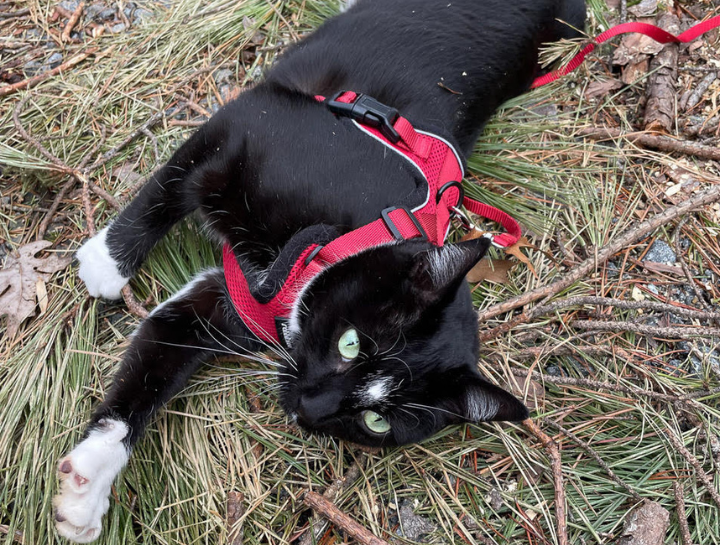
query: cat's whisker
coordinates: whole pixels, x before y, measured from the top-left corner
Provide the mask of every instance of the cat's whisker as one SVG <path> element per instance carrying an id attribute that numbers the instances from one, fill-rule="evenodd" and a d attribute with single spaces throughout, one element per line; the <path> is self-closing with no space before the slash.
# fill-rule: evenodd
<path id="1" fill-rule="evenodd" d="M 289 356 L 289 354 L 279 343 L 267 341 L 258 337 L 258 341 L 264 346 L 280 357 Z M 271 337 L 265 329 L 259 324 L 249 315 L 245 315 L 242 317 L 243 321 L 249 322 L 252 325 L 258 330 Z"/>
<path id="2" fill-rule="evenodd" d="M 356 330 L 363 335 L 372 342 L 375 348 L 375 352 L 374 355 L 377 355 L 379 351 L 379 347 L 376 341 L 369 335 L 360 329 Z"/>
<path id="3" fill-rule="evenodd" d="M 382 361 L 388 361 L 395 360 L 401 362 L 406 368 L 410 377 L 410 382 L 413 382 L 413 375 L 411 367 L 401 358 L 396 356 L 386 356 L 382 358 Z"/>
<path id="4" fill-rule="evenodd" d="M 432 407 L 424 405 L 412 403 L 406 403 L 405 406 L 432 411 L 438 411 L 446 413 L 464 420 L 465 416 L 459 414 L 439 407 Z"/>
<path id="5" fill-rule="evenodd" d="M 429 408 L 425 406 L 417 405 L 410 403 L 406 403 L 405 406 L 422 410 L 429 413 L 432 417 L 434 426 L 437 425 L 437 419 L 435 414 L 434 411 Z"/>
<path id="6" fill-rule="evenodd" d="M 421 421 L 420 422 L 420 418 L 417 415 L 410 411 L 401 407 L 396 408 L 402 412 L 410 416 L 416 420 L 416 426 L 419 426 Z"/>
<path id="7" fill-rule="evenodd" d="M 397 338 L 392 346 L 381 355 L 382 356 L 389 355 L 386 357 L 392 357 L 396 356 L 404 351 L 407 346 L 407 340 L 405 336 L 403 331 L 400 331 Z M 392 349 L 396 346 L 401 337 L 403 340 L 403 347 L 399 350 L 391 354 L 389 354 Z"/>
<path id="8" fill-rule="evenodd" d="M 253 360 L 263 362 L 275 367 L 283 367 L 282 364 L 268 358 L 262 356 L 255 352 L 251 352 L 246 349 L 236 341 L 210 323 L 209 320 L 204 320 L 198 316 L 197 318 L 205 330 L 212 339 L 224 348 L 228 350 L 233 350 L 226 346 L 216 338 L 210 328 L 212 328 L 229 342 L 233 345 L 239 348 L 242 352 L 234 352 L 239 356 L 248 357 L 252 356 Z"/>
<path id="9" fill-rule="evenodd" d="M 287 362 L 290 367 L 296 371 L 297 371 L 297 367 L 296 363 L 288 351 L 278 343 L 266 341 L 258 337 L 258 341 L 265 347 L 281 359 Z M 249 316 L 244 316 L 243 319 L 247 320 L 259 330 L 265 332 L 264 328 L 258 324 Z"/>

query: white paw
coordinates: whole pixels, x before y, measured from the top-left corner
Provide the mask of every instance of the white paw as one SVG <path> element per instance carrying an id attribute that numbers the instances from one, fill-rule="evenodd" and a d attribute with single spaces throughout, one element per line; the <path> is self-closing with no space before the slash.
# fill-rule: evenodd
<path id="1" fill-rule="evenodd" d="M 121 440 L 128 434 L 128 427 L 124 422 L 116 420 L 101 420 L 99 427 L 90 432 L 88 437 L 58 463 L 58 474 L 61 481 L 60 493 L 53 498 L 57 531 L 61 536 L 78 543 L 87 543 L 95 540 L 99 536 L 102 526 L 101 518 L 108 510 L 112 483 L 127 462 L 130 454 Z"/>
<path id="2" fill-rule="evenodd" d="M 120 274 L 117 261 L 111 257 L 106 241 L 107 234 L 109 227 L 106 227 L 95 236 L 81 246 L 76 255 L 80 263 L 78 274 L 85 284 L 90 295 L 94 297 L 102 297 L 108 299 L 121 299 L 121 289 L 129 281 L 129 277 L 124 277 Z"/>

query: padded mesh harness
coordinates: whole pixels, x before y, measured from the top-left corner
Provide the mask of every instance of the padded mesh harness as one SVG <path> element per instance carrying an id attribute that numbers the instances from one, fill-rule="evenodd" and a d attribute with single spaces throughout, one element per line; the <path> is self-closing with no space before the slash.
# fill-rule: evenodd
<path id="1" fill-rule="evenodd" d="M 290 249 L 296 260 L 284 268 L 289 270 L 284 281 L 280 281 L 272 297 L 256 297 L 252 292 L 247 279 L 230 245 L 225 244 L 223 251 L 223 265 L 228 290 L 238 314 L 249 329 L 262 341 L 291 347 L 292 339 L 288 320 L 304 288 L 321 272 L 339 261 L 368 249 L 401 240 L 421 238 L 437 246 L 442 246 L 448 233 L 451 219 L 460 203 L 472 212 L 501 224 L 508 232 L 491 237 L 494 245 L 504 247 L 514 244 L 520 238 L 520 228 L 516 221 L 504 212 L 464 196 L 460 182 L 465 175 L 460 157 L 450 143 L 436 135 L 417 130 L 394 110 L 366 96 L 343 91 L 328 101 L 323 97 L 315 97 L 320 101 L 324 101 L 334 113 L 351 117 L 357 128 L 407 159 L 421 172 L 427 183 L 427 195 L 424 203 L 412 211 L 403 205 L 382 210 L 379 219 L 340 236 L 328 237 L 333 228 L 327 229 L 308 245 L 306 229 L 289 241 L 288 245 L 301 246 Z"/>

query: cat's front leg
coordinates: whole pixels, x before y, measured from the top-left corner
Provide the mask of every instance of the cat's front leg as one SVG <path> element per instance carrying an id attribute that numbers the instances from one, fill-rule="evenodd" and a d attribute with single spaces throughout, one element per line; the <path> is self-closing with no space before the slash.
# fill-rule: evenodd
<path id="1" fill-rule="evenodd" d="M 121 289 L 138 270 L 152 249 L 173 225 L 198 208 L 202 195 L 202 186 L 198 183 L 209 163 L 225 152 L 223 116 L 229 115 L 223 111 L 218 120 L 213 119 L 199 129 L 179 148 L 168 162 L 148 179 L 138 194 L 114 221 L 81 246 L 76 255 L 80 263 L 79 276 L 85 284 L 91 296 L 118 300 L 121 296 Z"/>
<path id="2" fill-rule="evenodd" d="M 155 308 L 135 333 L 106 398 L 93 414 L 83 440 L 58 462 L 58 473 L 61 483 L 59 493 L 53 500 L 58 534 L 80 543 L 91 542 L 101 534 L 102 518 L 108 509 L 112 483 L 128 461 L 132 447 L 141 437 L 147 424 L 157 411 L 185 386 L 188 380 L 201 364 L 219 354 L 241 354 L 260 349 L 260 345 L 239 318 L 227 296 L 223 270 L 218 268 L 200 274 L 172 298 Z"/>

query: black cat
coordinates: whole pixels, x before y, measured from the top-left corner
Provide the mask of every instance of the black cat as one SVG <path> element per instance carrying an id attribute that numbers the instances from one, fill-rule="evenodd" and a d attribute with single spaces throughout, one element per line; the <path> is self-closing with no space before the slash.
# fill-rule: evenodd
<path id="1" fill-rule="evenodd" d="M 135 200 L 109 226 L 79 249 L 80 273 L 91 295 L 116 298 L 156 243 L 178 221 L 195 210 L 226 243 L 226 266 L 241 268 L 254 301 L 268 302 L 281 293 L 296 267 L 304 267 L 341 236 L 375 221 L 398 205 L 401 211 L 384 220 L 389 232 L 399 227 L 402 215 L 418 208 L 428 199 L 429 183 L 408 159 L 370 135 L 340 110 L 331 111 L 317 96 L 331 97 L 343 90 L 366 94 L 355 101 L 369 107 L 364 120 L 393 141 L 394 109 L 416 129 L 439 135 L 440 143 L 464 161 L 488 118 L 502 102 L 527 90 L 537 73 L 538 45 L 576 34 L 562 20 L 579 29 L 584 25 L 584 0 L 361 0 L 288 51 L 258 85 L 246 91 L 201 127 L 146 184 Z M 184 386 L 191 375 L 217 352 L 262 352 L 275 337 L 283 342 L 272 348 L 283 356 L 280 402 L 290 417 L 306 429 L 373 446 L 391 446 L 422 440 L 451 423 L 526 419 L 528 410 L 514 397 L 484 380 L 475 368 L 478 356 L 477 324 L 464 274 L 487 252 L 488 238 L 438 248 L 415 221 L 418 236 L 400 236 L 333 262 L 294 292 L 288 320 L 278 320 L 278 333 L 264 330 L 239 308 L 222 268 L 205 271 L 150 314 L 135 334 L 105 401 L 95 410 L 82 442 L 59 463 L 61 490 L 55 501 L 58 532 L 70 539 L 85 543 L 98 537 L 111 486 L 152 415 Z M 407 216 L 404 229 L 415 229 Z"/>

